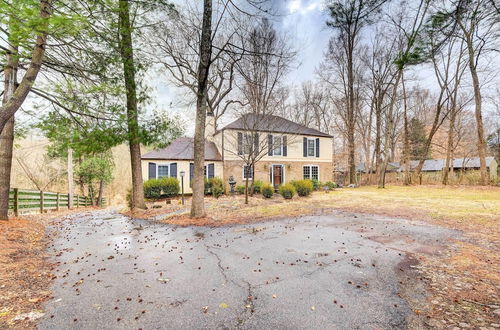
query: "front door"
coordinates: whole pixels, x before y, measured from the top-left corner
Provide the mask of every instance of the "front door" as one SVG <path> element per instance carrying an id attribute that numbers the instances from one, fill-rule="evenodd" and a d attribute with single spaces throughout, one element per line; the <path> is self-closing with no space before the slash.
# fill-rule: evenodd
<path id="1" fill-rule="evenodd" d="M 272 181 L 274 186 L 276 187 L 282 184 L 283 182 L 283 166 L 281 165 L 273 165 L 272 168 Z"/>

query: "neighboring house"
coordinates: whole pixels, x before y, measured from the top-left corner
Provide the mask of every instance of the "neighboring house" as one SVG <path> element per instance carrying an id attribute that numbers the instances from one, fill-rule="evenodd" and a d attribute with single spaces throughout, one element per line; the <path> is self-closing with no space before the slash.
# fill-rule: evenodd
<path id="1" fill-rule="evenodd" d="M 289 181 L 306 178 L 321 181 L 332 181 L 332 137 L 325 133 L 293 122 L 279 116 L 247 114 L 216 132 L 212 115 L 207 117 L 205 156 L 205 173 L 207 178 L 220 177 L 227 187 L 230 175 L 239 184 L 244 184 L 246 177 L 250 180 L 260 180 L 272 184 L 276 187 Z M 185 193 L 191 193 L 190 183 L 193 173 L 193 138 L 182 137 L 174 141 L 166 148 L 146 153 L 142 157 L 143 176 L 144 180 L 166 176 L 179 177 L 180 170 L 186 173 L 184 181 Z M 248 162 L 250 153 L 254 153 L 257 160 L 253 169 L 245 166 Z"/>
<path id="2" fill-rule="evenodd" d="M 469 158 L 457 158 L 453 160 L 453 167 L 454 171 L 458 171 L 463 170 L 467 171 L 480 169 L 480 162 L 479 157 L 471 157 Z M 446 163 L 446 159 L 437 159 L 433 160 L 425 160 L 423 165 L 422 172 L 438 172 L 443 170 Z M 497 175 L 498 165 L 494 157 L 486 157 L 486 166 L 490 176 L 490 179 L 494 180 Z M 416 161 L 410 161 L 410 167 L 413 172 L 420 162 L 415 160 Z M 402 166 L 397 170 L 400 172 L 404 171 Z"/>

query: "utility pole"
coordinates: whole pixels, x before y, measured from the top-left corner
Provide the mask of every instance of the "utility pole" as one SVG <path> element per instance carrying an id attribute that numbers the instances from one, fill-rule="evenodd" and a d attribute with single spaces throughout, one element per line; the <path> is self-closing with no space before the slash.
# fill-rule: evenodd
<path id="1" fill-rule="evenodd" d="M 71 209 L 73 208 L 73 181 L 74 183 L 73 175 L 73 150 L 70 148 L 68 148 L 67 170 L 68 188 L 68 208 Z"/>

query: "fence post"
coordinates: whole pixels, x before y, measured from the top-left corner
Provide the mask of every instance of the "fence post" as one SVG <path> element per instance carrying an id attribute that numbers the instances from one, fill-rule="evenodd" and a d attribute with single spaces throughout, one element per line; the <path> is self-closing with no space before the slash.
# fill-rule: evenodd
<path id="1" fill-rule="evenodd" d="M 69 210 L 72 203 L 70 203 L 70 194 L 69 193 L 67 194 L 68 198 L 67 197 L 68 203 L 67 201 L 68 205 L 67 204 L 68 208 Z"/>
<path id="2" fill-rule="evenodd" d="M 79 208 L 79 195 L 76 195 L 77 203 L 77 208 Z"/>
<path id="3" fill-rule="evenodd" d="M 19 213 L 19 199 L 18 188 L 15 188 L 13 189 L 14 193 L 14 203 L 13 208 L 15 216 L 18 217 Z"/>
<path id="4" fill-rule="evenodd" d="M 59 211 L 60 195 L 59 191 L 57 194 L 56 205 L 56 211 Z"/>
<path id="5" fill-rule="evenodd" d="M 44 195 L 43 191 L 40 191 L 40 213 L 42 213 L 43 215 L 44 209 Z"/>

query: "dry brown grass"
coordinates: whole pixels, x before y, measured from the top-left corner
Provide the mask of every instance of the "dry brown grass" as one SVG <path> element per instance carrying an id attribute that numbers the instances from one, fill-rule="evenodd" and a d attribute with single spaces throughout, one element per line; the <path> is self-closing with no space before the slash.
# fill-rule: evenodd
<path id="1" fill-rule="evenodd" d="M 50 284 L 54 275 L 51 273 L 53 266 L 48 260 L 46 249 L 47 245 L 50 241 L 50 237 L 46 236 L 46 226 L 65 214 L 81 212 L 86 209 L 76 209 L 69 211 L 53 212 L 41 215 L 28 215 L 21 218 L 12 218 L 7 221 L 0 221 L 0 329 L 36 329 L 36 321 L 26 319 L 17 321 L 12 320 L 18 315 L 33 312 L 42 312 L 42 303 L 51 297 Z"/>

